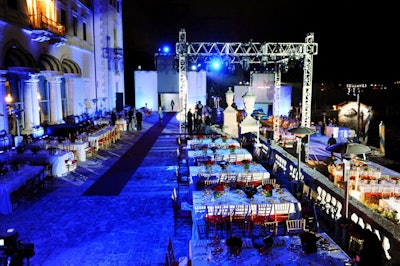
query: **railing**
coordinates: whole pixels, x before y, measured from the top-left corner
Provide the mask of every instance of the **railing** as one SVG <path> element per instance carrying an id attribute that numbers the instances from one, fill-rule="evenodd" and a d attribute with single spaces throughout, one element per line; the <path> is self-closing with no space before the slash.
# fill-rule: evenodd
<path id="1" fill-rule="evenodd" d="M 299 184 L 304 184 L 315 194 L 314 205 L 320 215 L 319 219 L 324 219 L 326 224 L 331 224 L 335 231 L 344 221 L 343 213 L 344 190 L 336 186 L 324 175 L 302 163 L 300 176 L 297 172 L 298 159 L 279 146 L 271 144 L 263 137 L 261 137 L 258 152 L 261 152 L 260 156 L 262 161 L 268 168 L 272 169 L 272 174 L 275 174 L 286 186 L 291 187 L 295 184 L 297 176 L 299 176 Z M 388 220 L 369 208 L 359 201 L 350 196 L 348 210 L 348 217 L 355 223 L 360 225 L 364 228 L 369 229 L 378 236 L 381 241 L 386 257 L 392 265 L 399 265 L 400 261 L 400 254 L 396 249 L 400 244 L 400 233 L 399 226 Z M 340 241 L 342 245 L 346 245 L 341 232 L 337 232 Z M 251 133 L 246 133 L 248 139 L 257 138 Z M 299 189 L 294 185 L 294 190 Z"/>
<path id="2" fill-rule="evenodd" d="M 65 36 L 65 27 L 59 23 L 55 21 L 40 14 L 35 14 L 37 15 L 30 15 L 30 24 L 33 29 L 38 30 L 46 30 L 60 36 Z"/>

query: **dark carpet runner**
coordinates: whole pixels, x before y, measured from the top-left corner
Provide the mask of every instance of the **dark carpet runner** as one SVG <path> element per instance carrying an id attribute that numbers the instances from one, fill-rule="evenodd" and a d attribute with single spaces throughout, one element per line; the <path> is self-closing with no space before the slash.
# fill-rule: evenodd
<path id="1" fill-rule="evenodd" d="M 175 115 L 177 113 L 164 113 L 163 122 L 163 126 L 158 125 L 158 119 L 153 127 L 148 129 L 136 143 L 106 172 L 82 194 L 85 196 L 117 196 L 122 190 L 136 170 L 141 164 L 147 154 L 161 133 L 164 128 Z"/>

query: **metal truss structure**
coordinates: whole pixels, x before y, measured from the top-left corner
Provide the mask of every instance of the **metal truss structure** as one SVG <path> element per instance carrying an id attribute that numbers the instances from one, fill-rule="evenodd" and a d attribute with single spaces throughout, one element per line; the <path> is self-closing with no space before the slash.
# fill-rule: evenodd
<path id="1" fill-rule="evenodd" d="M 281 79 L 281 69 L 287 69 L 289 60 L 303 60 L 303 81 L 301 126 L 310 127 L 311 113 L 313 56 L 318 54 L 318 45 L 314 41 L 314 33 L 309 33 L 306 37 L 304 43 L 276 43 L 256 42 L 250 41 L 246 43 L 234 42 L 196 42 L 188 43 L 186 39 L 186 33 L 185 29 L 181 29 L 179 33 L 179 42 L 176 43 L 176 53 L 179 63 L 178 67 L 179 75 L 179 87 L 180 109 L 186 114 L 188 92 L 187 83 L 187 69 L 190 63 L 196 63 L 200 59 L 204 63 L 209 63 L 214 58 L 218 58 L 225 64 L 241 64 L 243 68 L 251 64 L 258 64 L 265 66 L 268 64 L 275 64 L 275 81 L 274 104 L 273 110 L 274 114 L 274 139 L 276 140 L 279 136 L 279 116 L 277 114 L 279 110 Z"/>

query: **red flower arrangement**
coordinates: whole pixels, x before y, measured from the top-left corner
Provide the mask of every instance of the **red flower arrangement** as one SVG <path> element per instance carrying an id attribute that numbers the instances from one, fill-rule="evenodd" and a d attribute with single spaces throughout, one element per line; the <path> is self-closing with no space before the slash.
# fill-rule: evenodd
<path id="1" fill-rule="evenodd" d="M 272 196 L 272 192 L 274 187 L 272 186 L 274 185 L 268 184 L 267 184 L 263 186 L 263 190 L 262 192 L 265 196 L 270 197 Z"/>
<path id="2" fill-rule="evenodd" d="M 230 147 L 229 148 L 232 154 L 233 153 L 235 152 L 236 146 L 232 144 L 228 146 Z"/>
<path id="3" fill-rule="evenodd" d="M 267 184 L 263 186 L 263 189 L 267 191 L 269 191 L 273 190 L 274 186 L 273 188 L 273 185 L 269 184 Z"/>
<path id="4" fill-rule="evenodd" d="M 221 192 L 222 191 L 223 193 L 224 189 L 224 186 L 221 184 L 219 184 L 215 186 L 213 190 L 215 192 Z"/>
<path id="5" fill-rule="evenodd" d="M 242 160 L 241 162 L 243 165 L 244 169 L 249 169 L 250 160 L 249 160 L 245 159 L 247 160 Z"/>
<path id="6" fill-rule="evenodd" d="M 224 135 L 225 136 L 220 137 L 222 138 L 222 142 L 226 142 L 226 141 L 228 137 Z"/>
<path id="7" fill-rule="evenodd" d="M 216 185 L 213 189 L 214 194 L 214 198 L 216 198 L 221 197 L 224 193 L 224 186 L 221 184 Z"/>
<path id="8" fill-rule="evenodd" d="M 211 160 L 207 160 L 205 163 L 206 166 L 209 165 L 211 166 L 214 165 L 215 162 Z"/>

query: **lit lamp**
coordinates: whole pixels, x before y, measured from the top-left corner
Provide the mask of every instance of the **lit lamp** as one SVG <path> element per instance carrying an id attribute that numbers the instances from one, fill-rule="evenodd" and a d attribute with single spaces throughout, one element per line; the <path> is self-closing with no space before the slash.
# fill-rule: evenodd
<path id="1" fill-rule="evenodd" d="M 287 131 L 296 136 L 297 140 L 297 150 L 296 150 L 298 154 L 298 171 L 296 179 L 296 181 L 300 181 L 301 175 L 301 156 L 302 144 L 302 140 L 305 136 L 310 135 L 315 133 L 315 130 L 314 130 L 310 128 L 301 126 L 296 126 L 298 127 L 293 127 L 288 129 Z M 297 187 L 295 190 L 296 190 L 297 193 Z"/>

